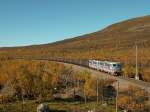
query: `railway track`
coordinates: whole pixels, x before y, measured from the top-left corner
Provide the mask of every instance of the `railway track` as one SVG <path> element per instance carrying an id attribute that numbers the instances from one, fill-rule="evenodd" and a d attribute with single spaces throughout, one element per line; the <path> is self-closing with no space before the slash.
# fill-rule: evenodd
<path id="1" fill-rule="evenodd" d="M 64 64 L 66 66 L 72 66 L 74 70 L 78 71 L 82 71 L 85 70 L 90 72 L 92 76 L 100 79 L 111 78 L 112 78 L 118 81 L 120 86 L 120 88 L 126 88 L 132 85 L 135 86 L 139 87 L 145 90 L 149 93 L 150 93 L 150 83 L 139 80 L 132 79 L 130 78 L 123 77 L 119 76 L 121 77 L 116 77 L 108 74 L 106 73 L 101 72 L 97 70 L 92 69 L 87 66 L 87 63 L 82 64 L 83 62 L 81 61 L 78 62 L 80 63 L 70 60 L 56 59 L 50 58 L 12 58 L 16 60 L 16 59 L 19 60 L 30 60 L 45 61 L 52 61 Z"/>

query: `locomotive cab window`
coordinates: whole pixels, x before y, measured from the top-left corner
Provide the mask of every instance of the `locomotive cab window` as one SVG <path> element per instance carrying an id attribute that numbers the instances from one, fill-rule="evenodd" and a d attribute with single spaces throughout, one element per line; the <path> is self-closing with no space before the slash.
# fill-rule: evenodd
<path id="1" fill-rule="evenodd" d="M 113 67 L 116 67 L 118 65 L 114 64 L 113 63 Z"/>
<path id="2" fill-rule="evenodd" d="M 121 67 L 121 64 L 116 65 L 119 67 Z"/>

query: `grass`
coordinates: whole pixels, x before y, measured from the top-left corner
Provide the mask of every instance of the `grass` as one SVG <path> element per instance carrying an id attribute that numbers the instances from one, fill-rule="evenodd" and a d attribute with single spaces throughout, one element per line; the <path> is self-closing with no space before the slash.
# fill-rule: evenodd
<path id="1" fill-rule="evenodd" d="M 74 111 L 79 112 L 87 112 L 89 110 L 95 110 L 97 112 L 115 112 L 115 111 L 114 107 L 110 105 L 106 106 L 101 105 L 100 103 L 98 104 L 94 102 L 89 103 L 85 104 L 77 102 L 47 102 L 47 104 L 48 104 L 51 111 L 52 112 L 70 112 Z M 7 104 L 4 105 L 0 104 L 0 112 L 22 112 L 22 103 L 20 102 L 16 102 Z M 25 100 L 23 112 L 36 112 L 36 109 L 39 104 L 32 100 L 33 101 L 28 101 L 30 100 L 26 101 Z"/>

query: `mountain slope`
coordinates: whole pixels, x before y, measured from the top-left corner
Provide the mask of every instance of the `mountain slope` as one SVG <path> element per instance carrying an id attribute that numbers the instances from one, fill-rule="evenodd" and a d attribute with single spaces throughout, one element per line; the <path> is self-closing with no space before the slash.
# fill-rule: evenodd
<path id="1" fill-rule="evenodd" d="M 142 74 L 142 77 L 144 81 L 149 81 L 150 83 L 150 75 L 149 77 L 150 71 L 150 23 L 150 16 L 146 16 L 144 17 L 134 18 L 129 20 L 117 23 L 107 27 L 107 28 L 103 29 L 103 30 L 77 37 L 53 43 L 41 45 L 37 45 L 22 47 L 4 48 L 0 48 L 0 59 L 2 60 L 6 58 L 7 57 L 19 57 L 17 56 L 26 57 L 49 57 L 73 59 L 97 59 L 101 60 L 118 61 L 124 63 L 124 75 L 130 77 L 134 76 L 135 72 L 135 42 L 138 46 L 138 57 L 139 73 Z"/>
<path id="2" fill-rule="evenodd" d="M 9 48 L 1 48 L 0 53 L 3 55 L 13 55 L 30 56 L 34 57 L 49 56 L 61 57 L 70 58 L 94 58 L 112 60 L 119 60 L 123 61 L 127 60 L 123 58 L 127 58 L 128 56 L 132 58 L 129 59 L 132 60 L 134 56 L 134 45 L 137 40 L 137 43 L 140 48 L 139 53 L 145 56 L 140 58 L 144 58 L 147 57 L 146 59 L 150 58 L 149 57 L 148 51 L 150 50 L 150 16 L 144 16 L 146 17 L 141 17 L 132 19 L 118 23 L 112 25 L 100 31 L 70 39 L 65 40 L 49 44 L 23 47 Z"/>
<path id="3" fill-rule="evenodd" d="M 71 39 L 66 41 L 63 41 L 59 43 L 56 44 L 59 45 L 62 47 L 61 44 L 63 44 L 64 48 L 68 48 L 66 49 L 73 48 L 75 49 L 80 48 L 95 48 L 112 47 L 115 45 L 113 44 L 118 44 L 120 43 L 122 47 L 126 49 L 126 47 L 131 47 L 135 41 L 136 40 L 141 42 L 141 40 L 144 42 L 148 42 L 149 44 L 150 36 L 150 32 L 149 34 L 150 28 L 150 16 L 144 16 L 146 17 L 137 18 L 129 20 L 119 23 L 112 25 L 108 27 L 101 31 L 86 35 L 76 38 Z"/>

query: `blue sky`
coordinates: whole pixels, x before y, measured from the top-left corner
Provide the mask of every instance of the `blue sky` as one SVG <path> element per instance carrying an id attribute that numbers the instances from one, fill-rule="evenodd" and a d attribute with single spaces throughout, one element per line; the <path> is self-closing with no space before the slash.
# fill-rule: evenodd
<path id="1" fill-rule="evenodd" d="M 38 44 L 49 43 L 64 39 L 73 37 L 96 31 L 102 29 L 107 26 L 117 22 L 131 18 L 137 17 L 139 16 L 150 15 L 150 0 L 0 0 L 0 47 L 9 46 L 16 46 L 27 45 Z"/>

